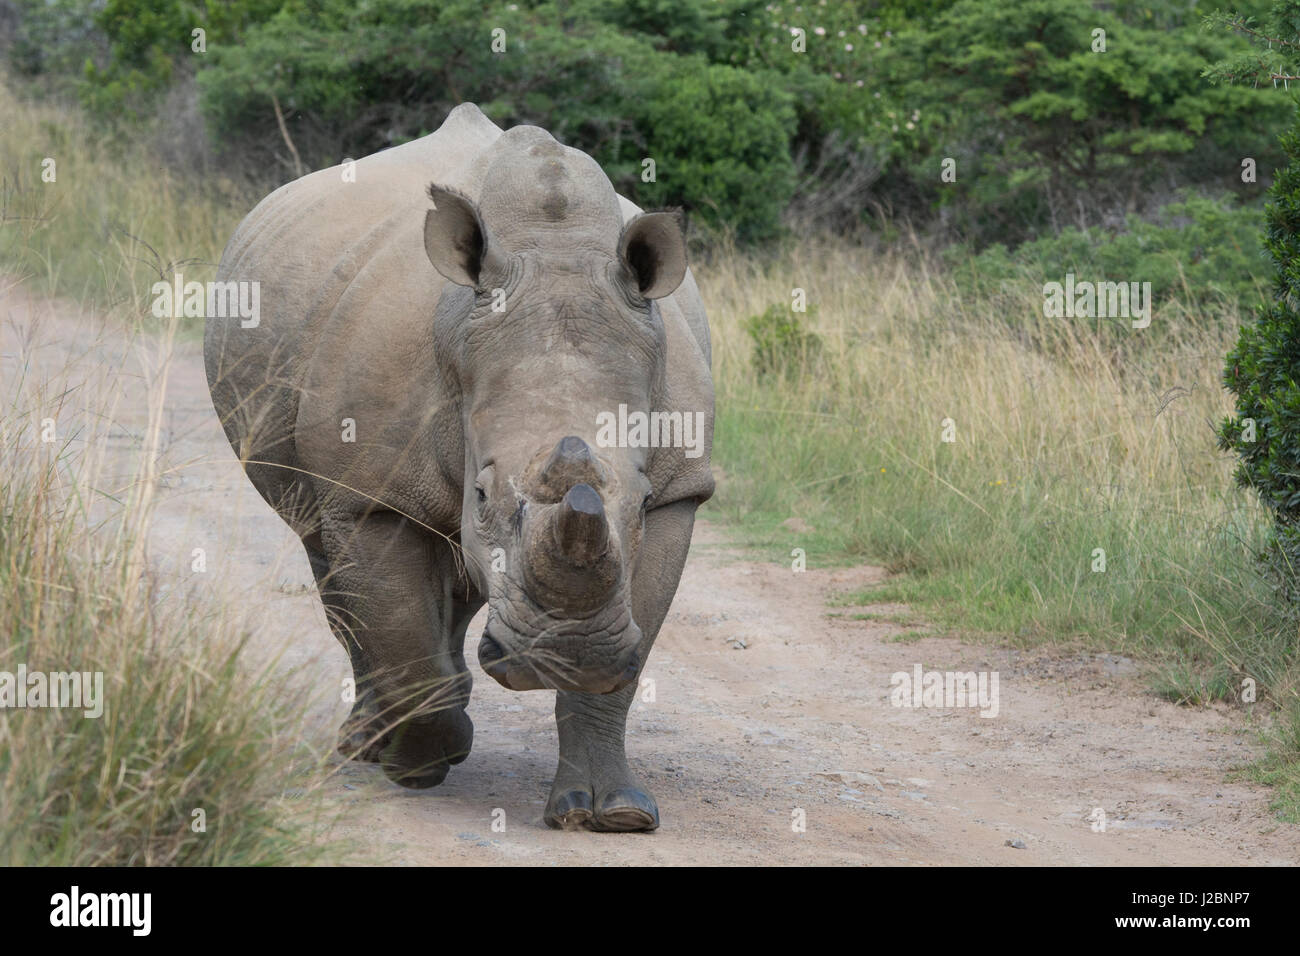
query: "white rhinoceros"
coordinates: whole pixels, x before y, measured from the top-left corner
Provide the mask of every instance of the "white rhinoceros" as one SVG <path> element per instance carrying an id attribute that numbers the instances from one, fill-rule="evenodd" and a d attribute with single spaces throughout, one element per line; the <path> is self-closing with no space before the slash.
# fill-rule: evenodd
<path id="1" fill-rule="evenodd" d="M 658 826 L 657 804 L 629 769 L 624 748 L 626 713 L 685 564 L 696 509 L 714 490 L 709 463 L 713 418 L 709 331 L 675 212 L 644 212 L 617 195 L 596 161 L 531 125 L 502 131 L 474 105 L 463 104 L 428 137 L 291 182 L 264 199 L 239 226 L 223 254 L 218 281 L 260 283 L 259 321 L 208 317 L 204 354 L 213 403 L 253 485 L 303 540 L 332 629 L 350 655 L 359 695 L 339 739 L 346 755 L 380 761 L 390 778 L 408 787 L 433 787 L 471 750 L 472 724 L 466 713 L 471 683 L 462 648 L 469 620 L 487 602 L 489 613 L 477 656 L 485 671 L 509 689 L 555 688 L 560 760 L 543 819 L 552 826 L 641 831 Z"/>

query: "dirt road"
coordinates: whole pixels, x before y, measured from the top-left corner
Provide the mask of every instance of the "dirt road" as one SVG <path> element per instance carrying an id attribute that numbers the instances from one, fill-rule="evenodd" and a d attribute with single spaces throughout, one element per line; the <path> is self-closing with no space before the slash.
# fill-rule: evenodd
<path id="1" fill-rule="evenodd" d="M 346 765 L 335 790 L 349 806 L 343 827 L 394 863 L 455 865 L 564 864 L 1293 864 L 1300 860 L 1300 827 L 1281 823 L 1268 811 L 1268 789 L 1228 779 L 1255 752 L 1255 733 L 1242 710 L 1179 707 L 1152 697 L 1134 663 L 1109 655 L 1015 652 L 939 636 L 897 641 L 899 608 L 828 608 L 833 595 L 884 577 L 877 568 L 794 573 L 788 565 L 742 561 L 704 510 L 678 595 L 647 667 L 654 699 L 638 699 L 629 721 L 629 756 L 659 800 L 663 827 L 651 835 L 550 832 L 540 820 L 556 758 L 552 694 L 507 692 L 474 665 L 474 753 L 435 790 L 412 792 L 390 785 L 372 765 Z M 259 498 L 234 461 L 209 404 L 198 344 L 176 349 L 167 383 L 165 468 L 150 555 L 159 575 L 183 575 L 201 598 L 234 606 L 268 652 L 283 651 L 285 663 L 328 691 L 348 676 L 346 657 L 327 629 L 305 557 L 291 533 Z M 0 348 L 6 377 L 19 351 L 38 356 L 37 366 L 72 383 L 89 379 L 119 395 L 113 422 L 85 421 L 87 441 L 130 443 L 143 425 L 143 386 L 135 359 L 103 322 L 0 284 Z M 982 718 L 974 708 L 904 708 L 890 703 L 891 674 L 926 670 L 998 673 L 998 716 Z M 347 708 L 341 701 L 313 715 L 311 732 L 328 747 Z M 193 548 L 204 548 L 208 570 L 196 582 L 189 571 Z M 851 620 L 857 611 L 875 611 L 872 620 Z M 479 638 L 482 620 L 470 626 L 471 644 Z"/>

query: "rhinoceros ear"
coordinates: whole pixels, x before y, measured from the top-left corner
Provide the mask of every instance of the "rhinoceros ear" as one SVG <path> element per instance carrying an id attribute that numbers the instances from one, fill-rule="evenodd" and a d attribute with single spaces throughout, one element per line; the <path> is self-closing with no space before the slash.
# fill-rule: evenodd
<path id="1" fill-rule="evenodd" d="M 425 214 L 424 239 L 427 256 L 436 270 L 453 283 L 471 287 L 478 286 L 486 245 L 486 234 L 477 210 L 471 200 L 455 191 L 431 184 L 428 193 L 435 206 Z"/>
<path id="2" fill-rule="evenodd" d="M 624 226 L 618 246 L 619 257 L 635 277 L 641 295 L 648 299 L 657 299 L 671 294 L 682 282 L 687 267 L 686 248 L 680 213 L 676 211 L 659 211 L 639 214 Z"/>

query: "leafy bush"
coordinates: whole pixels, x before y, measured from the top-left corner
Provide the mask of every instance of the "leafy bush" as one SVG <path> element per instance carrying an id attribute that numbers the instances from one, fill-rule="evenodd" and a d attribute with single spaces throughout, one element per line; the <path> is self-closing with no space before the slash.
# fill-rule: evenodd
<path id="1" fill-rule="evenodd" d="M 776 234 L 782 209 L 790 199 L 794 184 L 794 169 L 788 148 L 795 121 L 790 95 L 752 74 L 735 68 L 694 61 L 687 72 L 681 63 L 671 76 L 663 75 L 653 98 L 640 113 L 646 133 L 646 155 L 656 160 L 656 182 L 642 184 L 637 190 L 638 199 L 653 205 L 678 204 L 697 210 L 706 221 L 729 224 L 741 240 L 766 239 Z"/>
<path id="2" fill-rule="evenodd" d="M 760 314 L 750 316 L 745 322 L 745 329 L 753 344 L 752 366 L 758 378 L 763 379 L 778 373 L 791 377 L 800 370 L 805 369 L 821 355 L 822 341 L 817 334 L 805 328 L 798 314 L 785 305 L 773 304 Z M 816 307 L 810 306 L 808 316 L 815 315 Z"/>
<path id="3" fill-rule="evenodd" d="M 1219 445 L 1241 457 L 1234 475 L 1239 484 L 1254 488 L 1275 517 L 1276 532 L 1272 556 L 1285 581 L 1295 582 L 1295 570 L 1300 567 L 1300 112 L 1296 124 L 1280 138 L 1289 162 L 1275 177 L 1267 207 L 1265 245 L 1274 268 L 1272 301 L 1260 307 L 1254 324 L 1243 325 L 1236 346 L 1228 353 L 1222 383 L 1237 396 L 1236 414 L 1224 420 L 1219 427 Z M 1286 589 L 1296 596 L 1294 582 Z"/>
<path id="4" fill-rule="evenodd" d="M 1009 282 L 1037 282 L 1060 281 L 1071 271 L 1079 280 L 1152 282 L 1152 295 L 1157 302 L 1176 298 L 1189 305 L 1206 305 L 1222 299 L 1254 305 L 1267 279 L 1267 265 L 1260 243 L 1258 224 L 1259 207 L 1235 205 L 1229 198 L 1212 199 L 1189 193 L 1180 201 L 1163 206 L 1150 221 L 1130 215 L 1123 231 L 1067 228 L 1058 234 L 1023 243 L 1012 251 L 998 243 L 971 257 L 968 247 L 954 246 L 945 254 L 966 294 L 976 294 L 995 290 Z"/>
<path id="5" fill-rule="evenodd" d="M 21 73 L 75 86 L 83 102 L 105 121 L 150 121 L 180 110 L 164 97 L 198 88 L 211 139 L 236 163 L 278 184 L 304 170 L 371 153 L 428 133 L 458 102 L 475 101 L 499 124 L 535 123 L 602 162 L 619 188 L 642 205 L 681 204 L 706 223 L 728 223 L 742 240 L 776 236 L 783 207 L 788 225 L 842 231 L 864 224 L 867 209 L 944 226 L 944 235 L 1016 243 L 1070 226 L 1115 228 L 1170 201 L 1172 181 L 1204 191 L 1249 190 L 1236 176 L 1242 156 L 1255 158 L 1262 177 L 1279 157 L 1266 129 L 1283 122 L 1281 98 L 1262 88 L 1213 86 L 1200 75 L 1207 60 L 1241 55 L 1250 44 L 1231 32 L 1204 33 L 1183 0 L 1125 0 L 1101 6 L 1073 0 L 847 0 L 824 4 L 739 0 L 540 0 L 420 0 L 0 0 L 21 15 L 7 59 Z M 642 183 L 640 163 L 655 157 L 658 181 Z M 956 184 L 939 179 L 944 158 L 956 159 Z M 207 53 L 191 51 L 191 30 L 206 30 Z M 1091 50 L 1096 28 L 1107 30 L 1106 53 Z M 505 50 L 491 46 L 495 29 L 504 30 Z"/>
<path id="6" fill-rule="evenodd" d="M 928 25 L 914 24 L 881 50 L 883 75 L 910 112 L 914 140 L 898 172 L 926 198 L 944 208 L 946 227 L 982 243 L 994 239 L 1013 243 L 1064 227 L 1119 226 L 1127 216 L 1165 203 L 1171 181 L 1220 191 L 1235 184 L 1242 157 L 1254 157 L 1263 171 L 1279 159 L 1267 130 L 1285 122 L 1284 104 L 1267 89 L 1213 86 L 1201 76 L 1207 62 L 1247 48 L 1241 36 L 1203 32 L 1188 5 L 1161 2 L 1096 5 L 1075 0 L 959 0 Z M 939 178 L 943 158 L 955 159 L 957 182 L 944 184 Z"/>

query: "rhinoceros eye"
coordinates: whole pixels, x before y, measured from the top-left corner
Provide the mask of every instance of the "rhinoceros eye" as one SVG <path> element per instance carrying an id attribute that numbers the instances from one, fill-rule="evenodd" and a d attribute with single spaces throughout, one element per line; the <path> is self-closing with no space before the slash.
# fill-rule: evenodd
<path id="1" fill-rule="evenodd" d="M 479 506 L 481 507 L 486 504 L 487 497 L 485 489 L 479 484 L 476 488 L 477 501 Z"/>

